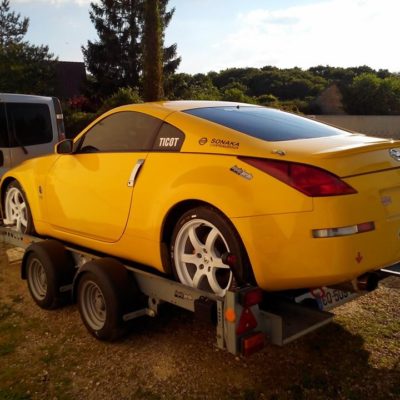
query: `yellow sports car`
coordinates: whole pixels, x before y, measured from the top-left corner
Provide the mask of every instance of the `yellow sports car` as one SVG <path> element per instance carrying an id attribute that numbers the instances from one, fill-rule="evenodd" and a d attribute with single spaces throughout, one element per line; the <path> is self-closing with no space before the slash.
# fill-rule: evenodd
<path id="1" fill-rule="evenodd" d="M 184 284 L 223 295 L 233 282 L 255 282 L 263 289 L 270 291 L 316 287 L 352 281 L 367 273 L 398 262 L 400 258 L 400 143 L 351 133 L 295 115 L 254 105 L 218 102 L 183 101 L 130 105 L 111 110 L 96 120 L 74 139 L 57 143 L 55 154 L 30 160 L 9 171 L 1 180 L 2 205 L 5 222 L 21 231 L 55 238 L 124 259 L 132 260 L 172 274 Z"/>

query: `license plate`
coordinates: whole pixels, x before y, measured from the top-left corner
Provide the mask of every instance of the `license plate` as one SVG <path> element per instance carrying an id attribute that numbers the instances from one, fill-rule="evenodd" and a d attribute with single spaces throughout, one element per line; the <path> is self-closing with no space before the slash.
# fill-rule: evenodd
<path id="1" fill-rule="evenodd" d="M 320 298 L 316 298 L 319 304 L 321 310 L 328 310 L 343 304 L 359 296 L 359 294 L 340 290 L 339 289 L 323 288 L 324 290 L 322 295 Z"/>
<path id="2" fill-rule="evenodd" d="M 316 301 L 317 305 L 320 310 L 327 311 L 343 304 L 358 297 L 361 294 L 324 287 L 314 289 L 309 292 L 298 297 L 294 300 L 298 303 L 302 303 L 306 304 L 309 299 Z"/>

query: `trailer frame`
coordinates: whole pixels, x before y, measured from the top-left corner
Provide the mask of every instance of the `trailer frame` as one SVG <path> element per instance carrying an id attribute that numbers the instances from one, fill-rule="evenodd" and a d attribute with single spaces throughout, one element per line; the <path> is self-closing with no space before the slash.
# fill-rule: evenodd
<path id="1" fill-rule="evenodd" d="M 274 345 L 282 346 L 317 329 L 330 323 L 334 316 L 328 309 L 333 307 L 323 304 L 319 295 L 314 292 L 304 293 L 298 296 L 288 297 L 281 293 L 268 295 L 266 300 L 263 292 L 259 288 L 247 285 L 243 287 L 231 287 L 223 297 L 184 285 L 158 273 L 145 270 L 139 265 L 123 263 L 124 267 L 134 278 L 140 291 L 147 299 L 147 303 L 143 307 L 126 312 L 123 316 L 124 322 L 144 316 L 154 317 L 158 315 L 160 303 L 169 303 L 194 313 L 196 317 L 202 320 L 214 320 L 216 327 L 216 347 L 225 350 L 234 355 L 249 355 L 263 348 L 267 340 Z M 69 294 L 73 299 L 76 289 L 76 280 L 83 268 L 88 262 L 100 259 L 102 255 L 61 242 L 67 251 L 72 255 L 75 266 L 74 280 L 58 288 L 60 292 Z M 42 242 L 48 239 L 21 233 L 6 227 L 0 227 L 0 241 L 28 251 L 32 244 Z M 360 296 L 360 294 L 348 292 L 336 305 L 344 304 Z M 396 265 L 382 270 L 384 274 L 400 275 L 400 266 Z M 306 299 L 313 300 L 316 307 L 306 307 L 302 304 Z M 336 289 L 320 288 L 321 292 L 326 293 Z M 25 268 L 22 261 L 21 268 Z"/>

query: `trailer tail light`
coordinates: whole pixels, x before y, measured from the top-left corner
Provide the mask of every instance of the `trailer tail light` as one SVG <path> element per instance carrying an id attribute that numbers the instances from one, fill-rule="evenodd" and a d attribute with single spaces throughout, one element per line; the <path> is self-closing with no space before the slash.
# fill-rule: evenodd
<path id="1" fill-rule="evenodd" d="M 256 328 L 258 324 L 256 319 L 253 314 L 250 308 L 245 308 L 243 310 L 236 328 L 236 332 L 239 336 L 240 335 L 244 334 Z"/>
<path id="2" fill-rule="evenodd" d="M 262 302 L 263 297 L 263 293 L 261 289 L 257 288 L 250 288 L 246 291 L 244 291 L 240 293 L 239 302 L 244 308 L 248 308 L 254 305 L 256 305 Z"/>
<path id="3" fill-rule="evenodd" d="M 240 335 L 247 333 L 256 328 L 258 324 L 257 321 L 252 312 L 251 307 L 258 305 L 262 301 L 263 293 L 261 289 L 257 288 L 250 287 L 240 293 L 239 298 L 239 303 L 243 308 L 236 330 L 237 334 Z"/>
<path id="4" fill-rule="evenodd" d="M 254 353 L 262 349 L 265 345 L 265 334 L 261 332 L 257 332 L 247 336 L 241 338 L 241 352 L 244 357 L 249 356 Z"/>
<path id="5" fill-rule="evenodd" d="M 355 189 L 335 175 L 323 169 L 309 165 L 286 161 L 247 157 L 238 156 L 240 160 L 268 174 L 310 197 L 319 197 L 354 194 L 358 192 Z"/>

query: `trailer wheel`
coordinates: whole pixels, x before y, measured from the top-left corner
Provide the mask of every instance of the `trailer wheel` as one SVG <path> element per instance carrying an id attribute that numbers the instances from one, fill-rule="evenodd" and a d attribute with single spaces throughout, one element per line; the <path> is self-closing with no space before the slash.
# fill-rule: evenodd
<path id="1" fill-rule="evenodd" d="M 77 299 L 79 311 L 83 322 L 89 332 L 98 339 L 108 341 L 114 341 L 127 332 L 127 326 L 123 319 L 123 315 L 138 308 L 139 301 L 141 297 L 140 292 L 135 282 L 124 266 L 117 261 L 110 258 L 104 258 L 86 263 L 82 268 L 82 274 L 78 277 L 77 288 Z"/>
<path id="2" fill-rule="evenodd" d="M 32 244 L 27 249 L 23 258 L 21 274 L 23 279 L 27 279 L 28 288 L 30 292 L 31 296 L 38 306 L 44 309 L 55 309 L 67 303 L 70 297 L 68 291 L 63 292 L 59 291 L 62 286 L 66 286 L 72 283 L 75 270 L 72 259 L 67 251 L 61 243 L 54 240 L 49 240 Z"/>

